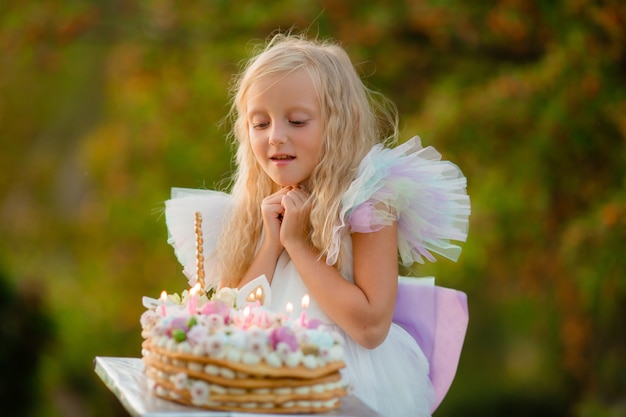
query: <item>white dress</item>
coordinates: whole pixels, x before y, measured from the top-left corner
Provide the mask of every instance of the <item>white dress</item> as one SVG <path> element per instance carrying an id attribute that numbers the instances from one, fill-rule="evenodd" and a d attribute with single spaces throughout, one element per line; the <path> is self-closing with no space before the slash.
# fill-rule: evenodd
<path id="1" fill-rule="evenodd" d="M 376 231 L 394 221 L 398 222 L 398 244 L 402 262 L 406 264 L 434 260 L 431 251 L 456 261 L 461 248 L 450 243 L 448 239 L 465 241 L 469 211 L 469 199 L 465 191 L 465 179 L 458 168 L 449 162 L 440 161 L 440 155 L 432 148 L 422 148 L 419 139 L 415 138 L 396 148 L 388 149 L 378 145 L 366 156 L 354 181 L 342 200 L 341 218 L 335 229 L 335 238 L 328 257 L 328 263 L 333 265 L 341 246 L 344 266 L 341 272 L 346 280 L 354 283 L 350 232 Z M 375 349 L 364 349 L 337 327 L 345 337 L 346 367 L 343 373 L 354 389 L 352 393 L 383 416 L 429 416 L 440 401 L 451 381 L 447 381 L 442 393 L 435 390 L 430 372 L 433 346 L 419 347 L 422 336 L 407 332 L 401 325 L 394 322 L 384 342 Z M 195 284 L 195 259 L 194 211 L 203 212 L 204 253 L 209 255 L 214 249 L 220 226 L 229 211 L 229 194 L 206 190 L 173 189 L 172 200 L 166 201 L 166 216 L 169 238 L 191 284 Z M 278 260 L 271 284 L 271 310 L 284 312 L 287 303 L 292 303 L 294 316 L 299 315 L 302 297 L 308 292 L 287 252 L 283 252 Z M 334 324 L 312 298 L 306 312 L 308 318 L 315 318 L 327 324 Z M 415 311 L 417 320 L 435 321 L 434 314 L 428 312 L 419 317 L 419 312 Z M 389 210 L 376 211 L 381 202 L 394 209 L 395 217 L 390 217 Z M 208 287 L 211 279 L 211 264 L 207 261 L 205 265 Z M 456 368 L 458 357 L 454 357 L 444 366 Z M 465 328 L 455 329 L 462 345 Z M 460 354 L 460 346 L 455 346 L 455 355 Z M 425 327 L 437 326 L 431 323 Z"/>

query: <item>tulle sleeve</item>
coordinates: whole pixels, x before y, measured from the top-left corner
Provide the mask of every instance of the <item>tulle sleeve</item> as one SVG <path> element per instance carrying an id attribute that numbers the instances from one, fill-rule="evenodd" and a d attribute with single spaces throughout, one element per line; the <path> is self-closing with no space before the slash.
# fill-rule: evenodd
<path id="1" fill-rule="evenodd" d="M 441 160 L 441 155 L 432 147 L 422 148 L 419 137 L 415 137 L 395 148 L 386 148 L 378 144 L 369 152 L 361 163 L 356 177 L 342 199 L 342 208 L 338 224 L 335 228 L 333 241 L 327 257 L 327 263 L 332 266 L 337 260 L 342 235 L 347 232 L 374 232 L 398 220 L 398 247 L 403 265 L 410 265 L 415 262 L 424 263 L 424 258 L 432 262 L 436 261 L 433 252 L 456 262 L 460 254 L 461 247 L 449 241 L 465 241 L 467 236 L 470 201 L 466 191 L 467 181 L 458 167 L 453 163 Z"/>
<path id="2" fill-rule="evenodd" d="M 218 238 L 221 232 L 224 221 L 231 199 L 229 194 L 208 190 L 177 188 L 172 188 L 172 199 L 165 201 L 165 215 L 168 234 L 168 243 L 172 245 L 176 256 L 183 267 L 183 272 L 189 280 L 190 287 L 195 285 L 197 279 L 196 258 L 195 212 L 200 212 L 202 216 L 203 251 L 204 256 L 205 282 L 207 288 L 215 287 L 220 279 L 213 271 L 212 255 L 215 251 Z"/>

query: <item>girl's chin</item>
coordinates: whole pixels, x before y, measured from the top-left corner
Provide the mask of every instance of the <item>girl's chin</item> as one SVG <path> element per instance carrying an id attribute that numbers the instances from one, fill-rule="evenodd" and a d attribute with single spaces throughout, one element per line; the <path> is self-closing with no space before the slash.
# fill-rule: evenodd
<path id="1" fill-rule="evenodd" d="M 286 187 L 297 188 L 301 188 L 307 190 L 308 190 L 308 181 L 304 180 L 304 181 L 297 182 L 289 181 L 278 181 L 274 178 L 274 183 L 282 188 L 288 188 Z"/>

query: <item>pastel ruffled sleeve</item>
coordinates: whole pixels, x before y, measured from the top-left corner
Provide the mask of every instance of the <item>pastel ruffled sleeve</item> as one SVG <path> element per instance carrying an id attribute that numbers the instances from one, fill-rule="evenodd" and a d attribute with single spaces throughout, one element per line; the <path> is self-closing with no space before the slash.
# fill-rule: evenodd
<path id="1" fill-rule="evenodd" d="M 183 267 L 183 272 L 189 280 L 190 287 L 195 285 L 197 279 L 196 258 L 195 212 L 200 212 L 202 216 L 203 251 L 204 259 L 205 281 L 207 288 L 215 287 L 219 280 L 212 268 L 211 255 L 215 252 L 218 238 L 221 233 L 225 218 L 231 199 L 230 194 L 209 190 L 178 188 L 172 188 L 172 198 L 165 202 L 165 216 L 168 233 L 168 243 L 172 245 L 176 256 Z"/>
<path id="2" fill-rule="evenodd" d="M 432 147 L 422 148 L 419 137 L 415 137 L 395 148 L 386 148 L 378 144 L 368 153 L 361 163 L 356 177 L 342 199 L 342 208 L 339 221 L 334 230 L 334 238 L 327 257 L 327 264 L 332 265 L 336 262 L 343 235 L 347 232 L 369 233 L 377 231 L 397 220 L 398 226 L 398 246 L 402 264 L 424 263 L 424 258 L 432 262 L 436 261 L 433 252 L 456 262 L 461 252 L 461 247 L 449 241 L 465 241 L 467 236 L 470 201 L 466 191 L 467 181 L 459 168 L 453 163 L 441 160 L 441 155 Z"/>

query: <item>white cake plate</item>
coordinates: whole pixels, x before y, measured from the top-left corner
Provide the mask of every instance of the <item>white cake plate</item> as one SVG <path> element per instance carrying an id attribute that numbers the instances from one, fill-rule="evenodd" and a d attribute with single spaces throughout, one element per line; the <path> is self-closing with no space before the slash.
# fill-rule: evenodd
<path id="1" fill-rule="evenodd" d="M 95 372 L 119 400 L 132 417 L 242 417 L 246 416 L 267 417 L 284 417 L 284 414 L 267 414 L 213 411 L 190 407 L 165 400 L 152 395 L 148 390 L 145 380 L 143 361 L 139 358 L 107 357 L 95 357 Z M 368 407 L 361 401 L 352 395 L 342 398 L 340 408 L 329 413 L 317 414 L 297 414 L 301 417 L 321 417 L 325 416 L 344 417 L 380 417 L 380 415 Z"/>

